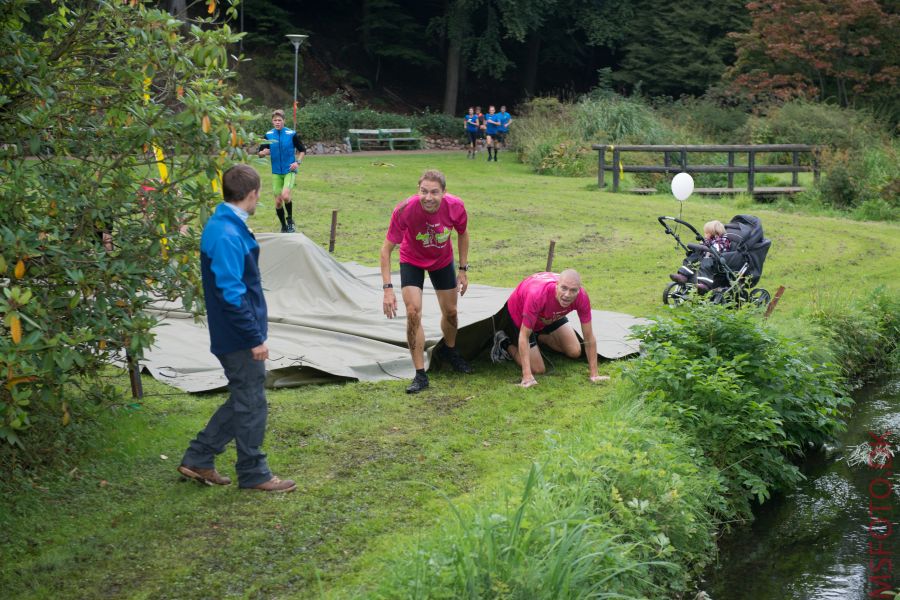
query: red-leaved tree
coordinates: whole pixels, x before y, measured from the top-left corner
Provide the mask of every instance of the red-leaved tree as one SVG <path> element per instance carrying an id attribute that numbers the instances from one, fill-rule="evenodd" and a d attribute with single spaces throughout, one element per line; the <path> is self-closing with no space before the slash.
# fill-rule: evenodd
<path id="1" fill-rule="evenodd" d="M 747 6 L 752 18 L 752 28 L 746 33 L 731 33 L 736 40 L 737 61 L 725 76 L 731 92 L 753 103 L 788 100 L 797 97 L 835 100 L 844 106 L 856 104 L 861 100 L 880 103 L 897 103 L 897 82 L 900 76 L 900 15 L 888 8 L 892 3 L 875 0 L 784 0 L 750 2 Z"/>

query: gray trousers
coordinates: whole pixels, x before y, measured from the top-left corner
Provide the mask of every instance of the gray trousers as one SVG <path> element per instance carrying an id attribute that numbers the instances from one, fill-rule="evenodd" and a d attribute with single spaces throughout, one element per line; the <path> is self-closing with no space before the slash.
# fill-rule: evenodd
<path id="1" fill-rule="evenodd" d="M 266 370 L 264 361 L 253 360 L 250 349 L 245 349 L 217 357 L 224 368 L 230 394 L 228 400 L 218 408 L 206 426 L 190 444 L 182 460 L 182 464 L 199 468 L 213 468 L 216 456 L 224 451 L 226 445 L 233 439 L 237 449 L 236 472 L 240 488 L 254 487 L 271 479 L 272 474 L 268 467 L 265 454 L 261 450 L 267 421 L 267 404 L 264 388 Z"/>

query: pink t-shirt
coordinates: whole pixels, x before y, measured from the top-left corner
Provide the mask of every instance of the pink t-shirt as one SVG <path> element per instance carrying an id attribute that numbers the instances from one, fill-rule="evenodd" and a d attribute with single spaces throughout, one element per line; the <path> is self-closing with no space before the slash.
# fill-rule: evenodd
<path id="1" fill-rule="evenodd" d="M 453 260 L 453 250 L 450 233 L 455 229 L 458 234 L 466 232 L 467 214 L 462 200 L 450 194 L 445 194 L 436 213 L 427 213 L 422 207 L 419 194 L 398 203 L 393 212 L 386 238 L 389 242 L 400 245 L 400 261 L 430 271 L 438 270 L 450 264 Z"/>
<path id="2" fill-rule="evenodd" d="M 572 311 L 577 311 L 580 322 L 585 323 L 590 322 L 592 318 L 589 296 L 583 286 L 574 301 L 567 307 L 562 307 L 556 297 L 556 286 L 560 277 L 558 273 L 542 272 L 528 277 L 519 284 L 507 301 L 507 308 L 517 329 L 524 326 L 535 332 L 541 331 L 544 327 L 558 320 Z"/>

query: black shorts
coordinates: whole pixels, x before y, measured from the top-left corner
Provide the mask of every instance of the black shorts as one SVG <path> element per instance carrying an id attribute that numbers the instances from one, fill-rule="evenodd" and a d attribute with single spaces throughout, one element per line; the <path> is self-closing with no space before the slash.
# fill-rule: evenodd
<path id="1" fill-rule="evenodd" d="M 455 289 L 457 285 L 455 262 L 452 262 L 444 267 L 434 271 L 428 271 L 429 277 L 435 290 L 441 291 Z M 422 289 L 424 286 L 424 279 L 425 269 L 406 263 L 400 262 L 401 287 L 414 286 Z"/>
<path id="2" fill-rule="evenodd" d="M 537 345 L 539 335 L 549 334 L 555 331 L 567 323 L 568 323 L 568 317 L 564 316 L 548 325 L 539 331 L 532 331 L 529 337 L 529 346 L 533 347 Z M 520 330 L 514 323 L 509 312 L 508 306 L 505 306 L 506 317 L 509 321 L 510 327 L 514 335 L 510 337 L 513 344 L 517 344 L 520 332 Z"/>
<path id="3" fill-rule="evenodd" d="M 506 132 L 499 132 L 499 131 L 494 134 L 492 134 L 494 139 L 499 142 L 501 143 L 505 143 Z"/>
<path id="4" fill-rule="evenodd" d="M 469 143 L 474 145 L 478 138 L 478 132 L 476 131 L 467 131 L 468 139 L 469 139 Z"/>
<path id="5" fill-rule="evenodd" d="M 480 140 L 481 139 L 485 139 L 486 135 L 486 133 L 484 129 L 480 129 L 478 135 Z"/>

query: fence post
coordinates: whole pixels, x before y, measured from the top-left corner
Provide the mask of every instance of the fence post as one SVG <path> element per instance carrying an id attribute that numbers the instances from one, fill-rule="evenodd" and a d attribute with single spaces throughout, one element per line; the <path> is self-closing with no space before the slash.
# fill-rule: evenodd
<path id="1" fill-rule="evenodd" d="M 748 191 L 751 195 L 754 193 L 755 181 L 755 151 L 748 151 Z"/>
<path id="2" fill-rule="evenodd" d="M 792 162 L 793 166 L 792 179 L 792 186 L 798 186 L 799 162 L 799 151 L 793 151 L 793 157 Z"/>
<path id="3" fill-rule="evenodd" d="M 734 172 L 729 170 L 727 177 L 728 185 L 729 189 L 734 187 Z M 728 166 L 733 168 L 735 164 L 735 160 L 734 151 L 728 151 Z"/>
<path id="4" fill-rule="evenodd" d="M 668 152 L 664 152 L 664 165 L 666 168 L 666 175 L 668 175 L 668 170 L 671 166 L 671 158 Z"/>
<path id="5" fill-rule="evenodd" d="M 552 265 L 554 257 L 555 240 L 551 240 L 550 242 L 547 260 L 546 267 L 546 272 L 552 272 Z"/>
<path id="6" fill-rule="evenodd" d="M 687 151 L 685 147 L 682 147 L 681 152 L 681 170 L 684 172 L 688 171 L 687 170 Z"/>
<path id="7" fill-rule="evenodd" d="M 612 167 L 613 175 L 613 192 L 618 192 L 619 187 L 620 175 L 620 152 L 618 149 L 614 149 L 613 154 L 613 163 Z"/>
<path id="8" fill-rule="evenodd" d="M 814 183 L 818 184 L 820 179 L 819 160 L 819 147 L 814 147 L 812 151 L 813 171 Z"/>
<path id="9" fill-rule="evenodd" d="M 606 149 L 605 147 L 601 147 L 598 152 L 599 152 L 598 159 L 598 187 L 601 188 L 605 187 L 604 175 L 605 171 L 605 157 Z"/>
<path id="10" fill-rule="evenodd" d="M 329 252 L 332 253 L 334 252 L 335 243 L 336 239 L 336 234 L 337 216 L 338 210 L 334 209 L 332 212 L 332 216 L 330 233 L 329 246 Z"/>

